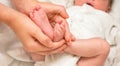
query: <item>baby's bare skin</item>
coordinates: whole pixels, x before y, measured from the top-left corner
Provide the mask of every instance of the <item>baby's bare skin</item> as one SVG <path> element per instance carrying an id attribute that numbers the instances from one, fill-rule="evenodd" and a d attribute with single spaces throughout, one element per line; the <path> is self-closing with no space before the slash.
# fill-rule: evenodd
<path id="1" fill-rule="evenodd" d="M 65 27 L 64 22 L 60 21 L 62 22 L 58 22 L 53 26 L 55 27 L 52 27 L 48 20 L 47 16 L 43 9 L 39 8 L 37 8 L 33 9 L 34 10 L 30 13 L 30 17 L 34 22 L 35 24 L 39 26 L 42 31 L 50 38 L 54 41 L 59 41 L 64 38 L 65 34 L 64 36 L 65 32 Z M 39 60 L 43 61 L 45 56 L 41 56 L 36 54 L 31 54 L 32 58 L 34 61 Z"/>
<path id="2" fill-rule="evenodd" d="M 43 9 L 39 8 L 35 8 L 37 9 L 34 9 L 30 15 L 30 17 L 35 23 L 36 24 L 37 24 L 46 35 L 54 41 L 58 41 L 62 39 L 63 39 L 65 31 L 64 23 L 63 22 L 59 22 L 55 24 L 54 29 L 49 22 L 46 14 Z"/>

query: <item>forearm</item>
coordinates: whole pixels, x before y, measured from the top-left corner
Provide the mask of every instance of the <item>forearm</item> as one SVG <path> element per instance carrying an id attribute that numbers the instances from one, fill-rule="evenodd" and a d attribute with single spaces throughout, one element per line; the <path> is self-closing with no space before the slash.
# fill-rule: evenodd
<path id="1" fill-rule="evenodd" d="M 30 12 L 36 5 L 38 3 L 37 0 L 11 0 L 11 1 L 16 8 L 18 10 L 26 14 L 30 13 Z"/>
<path id="2" fill-rule="evenodd" d="M 99 55 L 99 53 L 102 51 L 100 50 L 104 48 L 103 47 L 105 43 L 103 42 L 106 42 L 102 39 L 97 38 L 94 38 L 90 39 L 83 39 L 77 40 L 73 42 L 72 43 L 70 46 L 69 45 L 67 49 L 65 49 L 65 52 L 67 52 L 71 54 L 77 55 L 78 56 L 89 57 Z"/>
<path id="3" fill-rule="evenodd" d="M 0 12 L 1 10 L 0 15 L 0 22 L 4 22 L 6 24 L 10 27 L 12 28 L 16 27 L 16 24 L 18 24 L 18 21 L 23 19 L 25 16 L 26 18 L 26 16 L 22 14 L 11 8 L 7 7 L 2 4 L 0 4 Z M 24 22 L 24 21 L 23 20 L 23 22 Z"/>
<path id="4" fill-rule="evenodd" d="M 7 23 L 7 24 L 11 22 L 15 19 L 17 15 L 15 14 L 18 13 L 14 10 L 10 8 L 5 6 L 2 4 L 0 4 L 0 12 L 1 10 L 0 15 L 0 21 Z"/>

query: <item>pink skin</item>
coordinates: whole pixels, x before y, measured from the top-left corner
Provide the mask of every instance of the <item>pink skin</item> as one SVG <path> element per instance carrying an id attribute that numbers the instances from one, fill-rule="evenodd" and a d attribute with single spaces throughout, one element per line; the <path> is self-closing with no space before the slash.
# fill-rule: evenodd
<path id="1" fill-rule="evenodd" d="M 34 21 L 36 25 L 38 25 L 41 29 L 49 38 L 53 39 L 53 29 L 49 22 L 46 14 L 43 9 L 42 9 L 38 7 L 37 7 L 34 9 L 33 10 L 30 14 L 30 18 Z"/>
<path id="2" fill-rule="evenodd" d="M 75 5 L 78 5 L 82 6 L 83 4 L 87 4 L 91 6 L 96 9 L 103 10 L 101 11 L 109 12 L 110 8 L 110 3 L 109 5 L 110 1 L 109 3 L 110 0 L 75 0 Z M 84 57 L 79 59 L 77 66 L 98 66 L 97 64 L 99 64 L 99 66 L 100 66 L 104 66 L 101 64 L 105 64 L 103 63 L 106 58 L 105 59 L 105 54 L 103 57 L 102 53 L 100 56 L 99 54 L 97 58 L 97 55 L 95 59 L 95 57 Z M 100 61 L 101 59 L 102 61 L 103 62 Z M 94 40 L 94 42 L 95 42 L 95 41 Z M 88 45 L 87 44 L 87 46 L 88 46 Z M 94 44 L 94 46 L 95 46 L 95 45 Z M 90 46 L 89 45 L 89 47 L 90 47 Z M 107 56 L 107 55 L 106 54 L 106 56 Z M 96 65 L 95 63 L 96 62 Z M 89 63 L 90 63 L 90 64 L 89 65 Z"/>
<path id="3" fill-rule="evenodd" d="M 30 14 L 30 18 L 36 23 L 34 24 L 37 24 L 46 35 L 54 41 L 59 41 L 64 38 L 65 34 L 65 26 L 64 22 L 60 21 L 62 22 L 58 22 L 54 25 L 54 29 L 49 22 L 46 14 L 43 9 L 42 9 L 38 7 L 37 7 L 34 9 L 33 10 Z M 36 61 L 36 60 L 39 61 L 44 61 L 45 56 L 35 54 L 31 54 L 33 60 Z"/>
<path id="4" fill-rule="evenodd" d="M 55 24 L 53 34 L 54 34 L 53 36 L 54 40 L 53 38 L 54 41 L 59 41 L 61 38 L 62 40 L 65 35 L 65 26 L 64 22 L 60 22 Z"/>
<path id="5" fill-rule="evenodd" d="M 30 14 L 30 18 L 36 23 L 34 24 L 37 24 L 46 35 L 54 41 L 58 41 L 62 39 L 63 39 L 64 35 L 65 37 L 64 33 L 65 35 L 65 30 L 68 30 L 64 28 L 67 28 L 65 27 L 65 23 L 63 22 L 59 19 L 58 20 L 54 26 L 54 29 L 49 22 L 46 14 L 43 9 L 42 9 L 38 6 L 34 9 L 33 10 Z M 66 32 L 68 33 L 68 31 Z M 70 32 L 69 31 L 69 33 L 70 33 Z M 68 35 L 68 36 L 69 36 L 70 35 Z M 67 38 L 66 39 L 67 41 Z"/>
<path id="6" fill-rule="evenodd" d="M 80 5 L 81 6 L 86 3 L 87 4 L 95 8 L 96 9 L 97 9 L 107 12 L 110 10 L 110 5 L 109 7 L 110 3 L 109 5 L 110 1 L 111 0 L 75 0 L 75 5 Z"/>

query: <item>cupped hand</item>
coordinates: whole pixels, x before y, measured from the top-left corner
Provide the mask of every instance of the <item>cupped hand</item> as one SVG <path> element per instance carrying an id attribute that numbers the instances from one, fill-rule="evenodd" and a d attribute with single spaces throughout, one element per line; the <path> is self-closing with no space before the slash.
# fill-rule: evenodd
<path id="1" fill-rule="evenodd" d="M 61 5 L 51 4 L 53 3 L 40 2 L 40 6 L 37 6 L 36 9 L 43 8 L 44 10 L 47 14 L 48 18 L 50 22 L 64 22 L 66 31 L 65 34 L 65 39 L 68 45 L 72 44 L 71 43 L 71 41 L 75 40 L 75 38 L 72 34 L 69 29 L 69 26 L 66 20 L 69 16 L 68 15 L 64 7 Z"/>
<path id="2" fill-rule="evenodd" d="M 51 39 L 50 39 L 45 35 L 42 33 L 41 29 L 34 24 L 27 16 L 19 13 L 18 17 L 17 17 L 12 21 L 8 24 L 14 31 L 19 38 L 23 44 L 23 46 L 25 49 L 27 51 L 31 53 L 32 52 L 41 52 L 41 54 L 44 54 L 48 51 L 52 51 L 54 49 L 58 48 L 63 47 L 63 45 L 65 41 L 63 40 L 62 40 L 58 42 L 52 42 Z"/>

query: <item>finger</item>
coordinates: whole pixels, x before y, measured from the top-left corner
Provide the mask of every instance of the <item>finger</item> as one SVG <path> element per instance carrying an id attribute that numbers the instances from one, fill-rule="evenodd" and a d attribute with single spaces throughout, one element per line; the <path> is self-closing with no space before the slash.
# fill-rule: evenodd
<path id="1" fill-rule="evenodd" d="M 59 53 L 63 51 L 65 51 L 63 50 L 67 47 L 65 43 L 62 47 L 58 48 L 51 52 L 49 53 L 54 54 Z"/>
<path id="2" fill-rule="evenodd" d="M 65 24 L 66 22 L 65 26 L 65 30 L 66 30 L 65 34 L 65 38 L 67 42 L 70 42 L 71 40 L 71 33 L 69 29 L 69 27 L 66 21 Z"/>
<path id="3" fill-rule="evenodd" d="M 64 18 L 68 18 L 69 17 L 66 11 L 64 6 L 60 6 L 57 12 L 59 12 L 57 13 L 61 15 L 59 16 L 62 16 Z"/>
<path id="4" fill-rule="evenodd" d="M 34 30 L 33 37 L 37 39 L 36 40 L 44 46 L 49 47 L 47 48 L 53 49 L 57 48 L 63 45 L 65 42 L 66 41 L 62 40 L 58 42 L 51 42 L 53 41 L 49 38 L 44 34 L 43 34 L 41 30 L 37 29 L 38 30 Z"/>
<path id="5" fill-rule="evenodd" d="M 63 45 L 64 45 L 65 41 L 66 40 L 61 40 L 57 42 L 54 42 L 51 44 L 55 45 L 51 48 L 54 49 L 55 49 Z"/>
<path id="6" fill-rule="evenodd" d="M 33 52 L 38 52 L 38 51 L 48 51 L 53 50 L 41 44 L 33 38 L 30 37 L 27 38 L 26 43 L 24 43 L 24 47 L 26 51 L 30 53 L 33 53 Z M 29 41 L 28 41 L 29 40 Z M 29 42 L 29 43 L 28 43 Z"/>
<path id="7" fill-rule="evenodd" d="M 39 27 L 38 29 L 35 30 L 35 28 L 33 32 L 32 31 L 32 36 L 40 43 L 45 46 L 49 48 L 52 48 L 53 47 L 52 42 L 52 40 L 41 31 Z"/>
<path id="8" fill-rule="evenodd" d="M 72 33 L 71 36 L 71 40 L 74 41 L 76 40 L 75 35 L 74 37 Z"/>
<path id="9" fill-rule="evenodd" d="M 41 52 L 37 52 L 37 54 L 42 55 L 47 55 L 59 53 L 63 51 L 63 50 L 68 46 L 64 45 L 63 46 L 57 49 L 55 49 L 51 51 Z"/>

